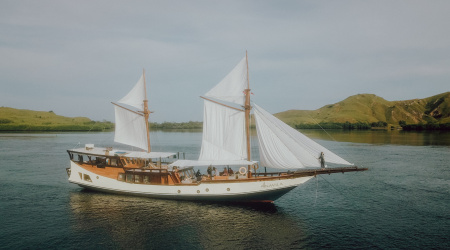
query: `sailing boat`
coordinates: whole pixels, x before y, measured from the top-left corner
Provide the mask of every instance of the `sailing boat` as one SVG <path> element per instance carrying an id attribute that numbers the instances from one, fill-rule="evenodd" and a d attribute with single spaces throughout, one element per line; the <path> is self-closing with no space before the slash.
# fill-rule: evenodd
<path id="1" fill-rule="evenodd" d="M 357 167 L 295 130 L 255 104 L 251 103 L 248 68 L 248 59 L 247 54 L 225 78 L 203 96 L 204 102 L 204 115 L 201 151 L 198 160 L 179 159 L 179 153 L 155 152 L 150 151 L 150 140 L 148 134 L 148 112 L 144 75 L 132 91 L 118 102 L 137 108 L 137 112 L 116 104 L 116 130 L 115 141 L 147 150 L 146 152 L 127 151 L 97 148 L 89 144 L 84 148 L 68 150 L 72 166 L 68 169 L 69 181 L 86 188 L 109 192 L 166 199 L 216 201 L 261 202 L 273 202 L 291 190 L 319 174 L 341 173 L 368 170 Z M 260 160 L 255 162 L 251 157 L 250 128 L 250 114 L 253 109 L 255 118 Z M 327 163 L 343 165 L 347 167 L 323 168 L 319 160 L 322 154 L 326 156 Z M 260 167 L 281 170 L 276 172 L 262 172 Z"/>

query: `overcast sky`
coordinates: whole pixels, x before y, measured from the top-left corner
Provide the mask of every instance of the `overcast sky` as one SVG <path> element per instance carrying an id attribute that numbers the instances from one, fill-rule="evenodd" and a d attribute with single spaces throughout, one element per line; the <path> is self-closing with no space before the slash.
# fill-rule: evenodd
<path id="1" fill-rule="evenodd" d="M 114 120 L 114 111 L 110 102 L 119 100 L 135 85 L 145 67 L 150 109 L 155 112 L 150 119 L 157 122 L 202 121 L 202 100 L 198 98 L 220 81 L 245 55 L 247 49 L 249 57 L 250 81 L 253 101 L 272 113 L 293 109 L 313 110 L 360 93 L 372 93 L 390 101 L 429 97 L 450 90 L 450 1 L 427 1 L 399 0 L 379 1 L 174 1 L 44 1 L 2 0 L 0 4 L 0 106 L 46 111 L 52 110 L 57 114 L 67 116 L 85 116 L 95 120 Z"/>

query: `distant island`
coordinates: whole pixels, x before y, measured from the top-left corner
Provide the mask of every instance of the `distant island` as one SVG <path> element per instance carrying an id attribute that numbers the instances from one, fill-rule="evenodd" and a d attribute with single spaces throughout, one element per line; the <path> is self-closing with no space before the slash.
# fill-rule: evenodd
<path id="1" fill-rule="evenodd" d="M 114 124 L 108 121 L 99 122 L 90 120 L 89 118 L 83 117 L 73 117 L 73 118 L 57 115 L 52 111 L 36 111 L 21 109 L 17 109 L 6 107 L 0 107 L 0 131 L 44 131 L 48 132 L 53 131 L 102 131 L 112 129 L 114 128 Z"/>
<path id="2" fill-rule="evenodd" d="M 402 101 L 389 101 L 372 94 L 360 94 L 352 96 L 338 103 L 326 105 L 316 110 L 291 110 L 278 113 L 274 115 L 291 126 L 298 129 L 392 129 L 415 130 L 450 130 L 450 91 L 427 98 Z M 0 107 L 0 131 L 41 131 L 45 132 L 56 131 L 106 131 L 114 129 L 114 123 L 107 121 L 94 121 L 85 117 L 66 117 L 57 115 L 52 111 L 37 111 Z M 202 129 L 202 122 L 190 121 L 179 123 L 172 122 L 154 123 L 149 124 L 152 129 Z"/>
<path id="3" fill-rule="evenodd" d="M 275 116 L 282 120 L 286 123 L 298 129 L 318 128 L 337 129 L 368 129 L 377 127 L 380 128 L 400 128 L 406 130 L 450 130 L 450 92 L 440 94 L 426 98 L 401 101 L 388 101 L 382 98 L 372 94 L 360 94 L 351 96 L 344 100 L 334 104 L 326 105 L 319 109 L 313 111 L 307 110 L 291 110 L 275 114 Z"/>
<path id="4" fill-rule="evenodd" d="M 45 132 L 74 131 L 108 131 L 114 129 L 114 123 L 107 121 L 94 121 L 85 117 L 66 117 L 57 115 L 52 111 L 37 111 L 22 109 L 16 109 L 8 107 L 0 107 L 0 131 Z M 153 129 L 202 129 L 202 122 L 195 122 L 191 121 L 178 123 L 172 122 L 154 123 L 150 123 L 150 127 Z"/>

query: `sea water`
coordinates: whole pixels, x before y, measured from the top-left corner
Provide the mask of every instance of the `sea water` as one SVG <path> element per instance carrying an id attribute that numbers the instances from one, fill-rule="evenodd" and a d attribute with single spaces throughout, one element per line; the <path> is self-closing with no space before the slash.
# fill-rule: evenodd
<path id="1" fill-rule="evenodd" d="M 296 188 L 272 204 L 255 204 L 251 205 L 158 200 L 148 198 L 106 194 L 84 190 L 76 185 L 68 183 L 66 169 L 69 165 L 68 149 L 82 146 L 86 143 L 93 143 L 99 146 L 121 147 L 113 142 L 113 133 L 0 134 L 0 249 L 321 249 L 325 248 L 344 249 L 450 249 L 450 133 L 414 133 L 377 131 L 351 132 L 334 132 L 302 131 L 315 140 L 351 162 L 364 167 L 369 167 L 369 171 L 343 174 L 321 175 Z M 185 152 L 186 159 L 195 159 L 199 153 L 201 141 L 201 132 L 155 132 L 151 134 L 153 151 Z"/>

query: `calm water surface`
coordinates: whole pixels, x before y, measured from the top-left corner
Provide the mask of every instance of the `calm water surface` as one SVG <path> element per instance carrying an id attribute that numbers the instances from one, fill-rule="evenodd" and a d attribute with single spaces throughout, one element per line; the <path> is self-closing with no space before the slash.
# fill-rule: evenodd
<path id="1" fill-rule="evenodd" d="M 274 205 L 241 205 L 167 201 L 90 192 L 68 182 L 65 168 L 69 166 L 68 156 L 65 150 L 87 143 L 94 143 L 99 146 L 115 146 L 112 133 L 9 134 L 0 134 L 0 249 L 7 249 L 232 249 L 320 249 L 324 248 L 347 249 L 450 249 L 450 133 L 413 133 L 377 131 L 326 132 L 307 130 L 302 132 L 351 162 L 370 168 L 371 171 L 319 176 L 292 191 L 276 201 Z M 154 151 L 184 151 L 187 159 L 195 159 L 200 149 L 201 132 L 156 132 L 151 134 Z"/>

